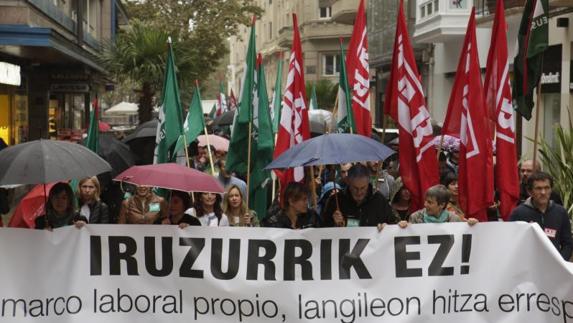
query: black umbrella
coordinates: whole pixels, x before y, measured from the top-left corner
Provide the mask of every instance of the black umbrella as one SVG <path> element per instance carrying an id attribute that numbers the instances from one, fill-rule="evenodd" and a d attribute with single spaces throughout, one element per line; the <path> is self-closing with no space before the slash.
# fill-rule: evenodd
<path id="1" fill-rule="evenodd" d="M 153 158 L 155 146 L 155 139 L 159 122 L 158 119 L 153 119 L 138 126 L 135 131 L 123 139 L 123 142 L 129 145 L 131 151 L 135 157 L 135 163 L 138 165 L 144 165 L 153 163 Z"/>
<path id="2" fill-rule="evenodd" d="M 215 118 L 213 122 L 213 126 L 220 126 L 218 127 L 224 126 L 228 126 L 233 124 L 234 117 L 236 109 L 234 109 L 226 112 L 219 116 Z"/>
<path id="3" fill-rule="evenodd" d="M 158 119 L 153 119 L 143 123 L 138 126 L 134 131 L 134 132 L 124 138 L 123 142 L 128 144 L 131 141 L 136 139 L 153 137 L 154 139 L 156 136 L 157 128 L 159 123 Z"/>
<path id="4" fill-rule="evenodd" d="M 87 148 L 79 144 L 69 142 L 52 140 L 41 140 L 33 141 L 11 146 L 0 151 L 0 185 L 15 184 L 33 184 L 46 183 L 74 179 L 79 179 L 111 171 L 109 163 Z"/>
<path id="5" fill-rule="evenodd" d="M 111 172 L 112 178 L 135 164 L 135 158 L 132 153 L 129 146 L 115 138 L 114 135 L 107 133 L 100 133 L 99 138 L 99 148 L 98 155 L 108 162 L 112 168 Z"/>

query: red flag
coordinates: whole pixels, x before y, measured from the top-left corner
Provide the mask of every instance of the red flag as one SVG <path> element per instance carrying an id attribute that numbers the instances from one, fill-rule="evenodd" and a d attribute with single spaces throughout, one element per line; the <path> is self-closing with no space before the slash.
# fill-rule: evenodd
<path id="1" fill-rule="evenodd" d="M 232 88 L 230 92 L 229 105 L 229 111 L 231 111 L 237 108 L 237 102 Z"/>
<path id="2" fill-rule="evenodd" d="M 370 137 L 372 130 L 372 120 L 370 111 L 369 96 L 369 82 L 368 44 L 366 18 L 364 0 L 361 0 L 358 10 L 351 39 L 349 43 L 346 58 L 346 66 L 348 82 L 352 95 L 352 107 L 357 133 L 366 136 Z"/>
<path id="3" fill-rule="evenodd" d="M 306 104 L 306 97 L 301 44 L 296 14 L 293 13 L 293 40 L 290 58 L 286 87 L 282 103 L 281 116 L 276 144 L 273 158 L 277 158 L 281 154 L 293 146 L 309 138 L 310 138 L 308 111 Z M 302 166 L 295 169 L 290 169 L 284 172 L 277 172 L 281 182 L 281 190 L 283 190 L 289 182 L 294 181 L 301 182 L 304 178 L 304 174 Z"/>
<path id="4" fill-rule="evenodd" d="M 438 165 L 436 155 L 436 151 L 433 144 L 433 133 L 431 124 L 430 115 L 425 105 L 425 99 L 413 51 L 410 42 L 403 9 L 403 4 L 401 0 L 399 10 L 394 46 L 391 74 L 387 86 L 385 100 L 385 110 L 399 125 L 399 144 L 400 174 L 404 184 L 412 194 L 413 204 L 412 208 L 419 209 L 423 207 L 424 193 L 430 187 L 439 183 Z"/>
<path id="5" fill-rule="evenodd" d="M 467 217 L 474 217 L 481 221 L 487 221 L 486 209 L 493 203 L 493 172 L 492 147 L 488 129 L 487 114 L 484 99 L 484 95 L 477 49 L 475 19 L 475 7 L 471 13 L 451 95 L 442 133 L 460 138 L 459 167 L 458 181 L 459 193 L 459 202 Z"/>
<path id="6" fill-rule="evenodd" d="M 504 6 L 503 1 L 497 1 L 497 5 L 486 69 L 486 74 L 484 86 L 487 110 L 496 133 L 496 148 L 495 183 L 499 193 L 500 203 L 499 211 L 503 219 L 507 221 L 510 213 L 519 199 L 519 180 L 517 170 L 517 160 L 515 142 L 515 131 L 511 89 L 509 78 L 509 65 L 506 33 L 507 27 L 504 14 Z"/>

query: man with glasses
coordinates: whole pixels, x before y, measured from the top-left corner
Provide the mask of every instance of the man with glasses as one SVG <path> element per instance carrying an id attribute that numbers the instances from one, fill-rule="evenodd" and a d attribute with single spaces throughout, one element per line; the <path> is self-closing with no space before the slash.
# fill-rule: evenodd
<path id="1" fill-rule="evenodd" d="M 513 210 L 510 216 L 511 221 L 535 222 L 539 224 L 544 232 L 565 260 L 570 260 L 572 253 L 573 241 L 570 221 L 566 210 L 560 205 L 554 202 L 550 199 L 553 185 L 553 179 L 549 174 L 542 172 L 535 172 L 527 177 L 527 188 L 529 195 L 525 202 Z"/>
<path id="2" fill-rule="evenodd" d="M 370 172 L 368 168 L 361 164 L 356 164 L 349 169 L 347 180 L 348 185 L 344 190 L 332 195 L 327 202 L 326 206 L 322 214 L 323 224 L 327 227 L 337 226 L 342 227 L 373 226 L 383 223 L 397 223 L 397 219 L 393 215 L 392 211 L 387 201 L 380 192 L 373 190 L 370 180 Z"/>

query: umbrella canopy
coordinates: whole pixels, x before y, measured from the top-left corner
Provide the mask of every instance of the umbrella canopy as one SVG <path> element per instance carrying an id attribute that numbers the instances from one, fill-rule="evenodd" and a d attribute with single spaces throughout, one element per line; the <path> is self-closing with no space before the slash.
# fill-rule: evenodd
<path id="1" fill-rule="evenodd" d="M 135 159 L 128 145 L 123 143 L 110 134 L 103 134 L 99 136 L 99 150 L 98 155 L 108 162 L 112 168 L 111 172 L 114 177 L 135 164 Z"/>
<path id="2" fill-rule="evenodd" d="M 364 161 L 378 161 L 383 160 L 395 153 L 392 149 L 370 138 L 360 135 L 338 133 L 322 135 L 303 142 L 294 146 L 283 153 L 266 167 L 266 169 L 277 169 L 304 166 L 336 164 Z"/>
<path id="3" fill-rule="evenodd" d="M 180 165 L 172 163 L 166 163 L 164 164 L 158 164 L 139 166 L 133 166 L 117 176 L 114 180 L 128 183 L 140 186 L 147 186 L 189 192 L 199 192 L 224 193 L 224 189 L 217 179 L 205 173 Z"/>
<path id="4" fill-rule="evenodd" d="M 50 191 L 55 183 L 52 183 L 44 185 L 37 185 L 24 196 L 14 211 L 7 227 L 30 228 L 35 228 L 35 219 L 43 213 L 45 204 Z"/>
<path id="5" fill-rule="evenodd" d="M 220 136 L 209 134 L 208 136 L 208 140 L 210 145 L 215 147 L 215 150 L 227 152 L 229 147 L 229 140 Z M 207 136 L 203 135 L 201 135 L 197 137 L 199 144 L 200 148 L 207 145 Z"/>
<path id="6" fill-rule="evenodd" d="M 124 138 L 123 141 L 124 143 L 128 143 L 132 140 L 141 138 L 156 137 L 157 127 L 159 122 L 157 118 L 152 120 L 148 121 L 141 124 L 134 130 L 134 132 Z"/>
<path id="7" fill-rule="evenodd" d="M 141 124 L 129 135 L 123 139 L 123 142 L 129 145 L 131 151 L 136 157 L 135 161 L 137 165 L 144 165 L 153 163 L 153 158 L 155 146 L 155 140 L 158 123 L 158 119 L 154 119 Z"/>
<path id="8" fill-rule="evenodd" d="M 139 109 L 138 104 L 123 101 L 119 103 L 104 111 L 105 114 L 137 114 Z"/>
<path id="9" fill-rule="evenodd" d="M 221 115 L 217 117 L 213 120 L 213 126 L 220 126 L 218 127 L 224 126 L 228 126 L 233 124 L 234 117 L 236 109 L 225 112 Z"/>
<path id="10" fill-rule="evenodd" d="M 109 163 L 82 145 L 65 141 L 47 140 L 39 140 L 28 142 L 9 147 L 0 152 L 0 185 L 15 184 L 33 184 L 46 183 L 84 178 L 111 171 Z"/>

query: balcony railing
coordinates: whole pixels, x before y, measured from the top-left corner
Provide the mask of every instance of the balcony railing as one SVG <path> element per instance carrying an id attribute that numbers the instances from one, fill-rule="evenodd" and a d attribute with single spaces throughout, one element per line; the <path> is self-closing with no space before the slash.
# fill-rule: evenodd
<path id="1" fill-rule="evenodd" d="M 479 16 L 486 16 L 495 14 L 496 6 L 496 0 L 474 0 L 476 8 L 476 14 L 479 18 Z M 511 8 L 518 7 L 523 7 L 525 3 L 525 0 L 504 0 L 504 6 L 506 10 Z"/>
<path id="2" fill-rule="evenodd" d="M 71 32 L 74 33 L 76 32 L 76 23 L 71 16 L 66 13 L 60 8 L 58 6 L 54 5 L 52 1 L 42 0 L 28 0 L 28 2 L 52 19 L 57 22 Z"/>

